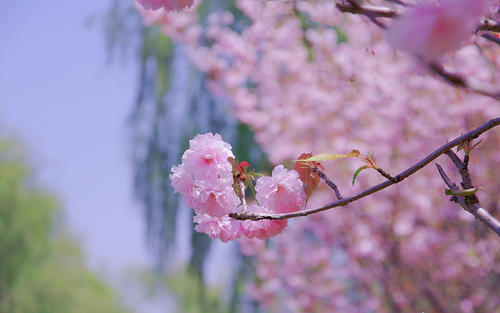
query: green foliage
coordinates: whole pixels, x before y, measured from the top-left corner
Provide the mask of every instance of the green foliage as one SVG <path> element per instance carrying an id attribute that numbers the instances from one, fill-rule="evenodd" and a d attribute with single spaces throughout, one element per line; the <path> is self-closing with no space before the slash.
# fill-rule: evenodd
<path id="1" fill-rule="evenodd" d="M 0 309 L 4 298 L 18 280 L 30 275 L 34 268 L 34 264 L 41 262 L 46 255 L 50 243 L 49 239 L 52 229 L 52 221 L 54 213 L 58 210 L 53 199 L 49 196 L 28 186 L 29 170 L 19 161 L 23 155 L 12 142 L 1 141 L 0 146 L 0 263 Z"/>
<path id="2" fill-rule="evenodd" d="M 54 198 L 47 192 L 35 186 L 29 169 L 24 165 L 22 153 L 14 143 L 0 140 L 0 312 L 17 313 L 116 313 L 125 312 L 117 303 L 111 289 L 85 268 L 80 250 L 67 236 L 57 231 L 54 221 L 60 210 Z"/>
<path id="3" fill-rule="evenodd" d="M 368 166 L 362 166 L 360 167 L 354 172 L 352 180 L 352 185 L 356 184 L 355 183 L 355 181 L 357 177 L 361 172 L 362 171 L 371 167 Z"/>
<path id="4" fill-rule="evenodd" d="M 237 127 L 237 137 L 233 145 L 233 151 L 238 160 L 244 161 L 248 161 L 252 167 L 261 171 L 269 171 L 273 169 L 266 155 L 262 150 L 259 144 L 255 141 L 254 136 L 254 132 L 248 125 L 238 122 Z"/>
<path id="5" fill-rule="evenodd" d="M 126 311 L 119 306 L 116 298 L 111 289 L 85 268 L 79 248 L 67 239 L 53 241 L 49 257 L 37 265 L 36 269 L 27 277 L 18 281 L 12 290 L 9 313 L 85 313 L 89 312 L 98 313 L 122 313 Z"/>
<path id="6" fill-rule="evenodd" d="M 189 270 L 182 271 L 166 276 L 166 283 L 170 290 L 175 294 L 179 308 L 178 312 L 201 313 L 221 313 L 228 312 L 228 305 L 223 302 L 220 297 L 220 289 L 206 287 L 197 274 L 192 272 Z"/>

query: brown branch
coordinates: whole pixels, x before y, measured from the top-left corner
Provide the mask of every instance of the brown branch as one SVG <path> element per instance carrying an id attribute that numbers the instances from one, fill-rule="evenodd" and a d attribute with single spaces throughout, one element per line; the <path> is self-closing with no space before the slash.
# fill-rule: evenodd
<path id="1" fill-rule="evenodd" d="M 480 24 L 477 29 L 477 31 L 482 31 L 499 32 L 500 34 L 500 22 L 498 22 L 488 18 L 481 18 L 481 20 Z"/>
<path id="2" fill-rule="evenodd" d="M 436 166 L 439 173 L 442 178 L 448 187 L 453 190 L 458 190 L 458 186 L 456 186 L 456 184 L 452 182 L 442 168 L 437 162 L 436 165 Z"/>
<path id="3" fill-rule="evenodd" d="M 261 219 L 278 220 L 306 216 L 328 210 L 337 207 L 344 206 L 354 201 L 361 199 L 388 187 L 396 183 L 389 180 L 371 187 L 355 195 L 331 203 L 325 206 L 306 210 L 288 213 L 280 214 L 238 213 L 231 213 L 229 216 L 235 219 L 244 220 L 263 220 Z M 418 162 L 396 176 L 394 178 L 400 182 L 418 171 L 435 159 L 449 150 L 458 145 L 476 138 L 493 127 L 500 125 L 500 117 L 491 120 L 485 123 L 473 130 L 468 132 L 441 146 Z"/>
<path id="4" fill-rule="evenodd" d="M 360 5 L 351 0 L 352 1 L 340 1 L 336 2 L 336 7 L 342 12 L 347 13 L 364 15 L 368 17 L 377 18 L 397 18 L 401 13 L 400 11 L 387 7 L 380 6 Z M 487 31 L 500 33 L 500 22 L 488 18 L 482 17 L 479 26 L 477 27 L 476 32 L 481 31 Z M 404 5 L 401 1 L 393 1 L 403 5 Z"/>
<path id="5" fill-rule="evenodd" d="M 374 6 L 361 6 L 357 4 L 353 4 L 351 0 L 347 2 L 336 2 L 336 6 L 341 12 L 355 14 L 359 14 L 374 18 L 382 17 L 387 18 L 394 18 L 400 13 L 388 7 Z"/>
<path id="6" fill-rule="evenodd" d="M 440 175 L 446 184 L 450 189 L 454 191 L 458 191 L 459 189 L 457 185 L 451 181 L 440 165 L 436 163 L 436 166 Z M 467 211 L 467 206 L 463 198 L 460 198 L 455 196 L 451 196 L 449 201 L 452 201 L 458 204 Z"/>
<path id="7" fill-rule="evenodd" d="M 448 72 L 439 64 L 426 62 L 420 59 L 431 71 L 455 87 L 486 96 L 490 97 L 497 100 L 500 100 L 500 91 L 490 89 L 482 85 L 484 84 L 478 83 L 467 82 L 464 78 L 457 74 Z"/>
<path id="8" fill-rule="evenodd" d="M 500 91 L 490 88 L 485 87 L 483 83 L 468 82 L 462 77 L 454 73 L 450 73 L 443 69 L 441 65 L 433 63 L 427 62 L 421 59 L 422 62 L 434 73 L 452 85 L 459 88 L 472 92 L 493 98 L 493 99 L 500 100 Z M 387 27 L 375 18 L 397 18 L 401 13 L 388 7 L 376 6 L 362 6 L 358 4 L 353 0 L 349 0 L 347 1 L 340 1 L 336 2 L 336 6 L 341 12 L 355 14 L 365 15 L 376 25 L 381 28 L 385 29 Z M 487 18 L 482 18 L 476 32 L 483 31 L 500 32 L 500 23 Z M 486 39 L 494 42 L 500 45 L 500 40 L 490 34 L 477 34 Z"/>
<path id="9" fill-rule="evenodd" d="M 487 33 L 483 33 L 485 34 L 481 34 L 481 38 L 482 37 L 497 44 L 498 45 L 500 45 L 500 38 L 496 37 L 491 34 Z"/>
<path id="10" fill-rule="evenodd" d="M 328 186 L 334 191 L 337 198 L 339 200 L 343 199 L 338 188 L 336 184 L 327 177 L 326 174 L 319 170 L 318 169 L 317 167 L 313 167 L 312 170 L 314 172 L 322 179 L 323 179 Z"/>
<path id="11" fill-rule="evenodd" d="M 410 4 L 403 2 L 399 0 L 385 0 L 385 1 L 397 4 L 402 6 L 405 7 L 411 6 Z"/>
<path id="12" fill-rule="evenodd" d="M 458 170 L 462 178 L 462 188 L 467 189 L 473 188 L 472 182 L 468 169 L 468 163 L 469 157 L 465 154 L 463 162 L 456 154 L 456 153 L 451 150 L 450 150 L 445 153 L 445 154 L 451 159 L 455 166 Z"/>
<path id="13" fill-rule="evenodd" d="M 386 172 L 382 169 L 377 166 L 374 168 L 384 177 L 394 183 L 398 183 L 397 179 Z"/>
<path id="14" fill-rule="evenodd" d="M 452 196 L 450 200 L 457 203 L 482 222 L 499 236 L 500 236 L 500 221 L 493 216 L 481 206 L 478 197 L 474 194 L 465 197 L 457 196 Z M 445 154 L 450 158 L 459 172 L 462 178 L 461 186 L 465 189 L 473 188 L 472 182 L 468 168 L 468 159 L 469 157 L 466 153 L 462 162 L 457 155 L 449 149 Z M 454 191 L 460 191 L 456 184 L 451 181 L 439 164 L 436 164 L 439 173 L 449 188 Z"/>
<path id="15" fill-rule="evenodd" d="M 461 168 L 463 165 L 462 161 L 460 159 L 456 154 L 456 153 L 451 150 L 448 151 L 444 153 L 451 159 L 451 160 L 457 168 Z"/>
<path id="16" fill-rule="evenodd" d="M 480 203 L 475 203 L 477 204 L 472 204 L 472 211 L 470 211 L 474 216 L 480 220 L 492 230 L 499 236 L 500 236 L 500 222 L 487 211 L 478 204 Z"/>

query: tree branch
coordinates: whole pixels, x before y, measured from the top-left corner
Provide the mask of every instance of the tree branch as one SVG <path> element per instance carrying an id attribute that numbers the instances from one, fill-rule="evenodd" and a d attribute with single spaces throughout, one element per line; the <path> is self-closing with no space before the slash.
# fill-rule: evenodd
<path id="1" fill-rule="evenodd" d="M 487 31 L 500 33 L 500 23 L 494 20 L 487 18 L 481 18 L 481 21 L 479 26 L 477 29 L 477 31 Z"/>
<path id="2" fill-rule="evenodd" d="M 336 201 L 322 207 L 282 214 L 271 214 L 247 213 L 231 213 L 229 216 L 235 219 L 244 220 L 261 220 L 265 219 L 272 220 L 280 220 L 299 217 L 306 216 L 328 210 L 337 207 L 346 205 L 354 201 L 361 199 L 395 184 L 395 182 L 388 180 L 387 181 L 371 187 L 353 196 Z M 465 134 L 460 136 L 440 147 L 401 173 L 394 177 L 398 182 L 398 183 L 415 173 L 435 159 L 448 151 L 454 147 L 467 141 L 473 140 L 490 129 L 500 125 L 500 117 L 491 120 L 485 123 L 473 130 Z"/>
<path id="3" fill-rule="evenodd" d="M 336 184 L 327 177 L 326 174 L 321 171 L 316 167 L 313 167 L 312 170 L 314 172 L 322 179 L 323 179 L 328 186 L 334 191 L 337 198 L 339 200 L 343 199 L 338 188 Z"/>
<path id="4" fill-rule="evenodd" d="M 491 34 L 487 33 L 483 33 L 485 34 L 481 34 L 481 38 L 482 37 L 488 40 L 493 42 L 498 45 L 500 45 L 500 39 L 496 37 Z"/>
<path id="5" fill-rule="evenodd" d="M 473 215 L 482 222 L 499 236 L 500 236 L 500 222 L 480 205 L 479 200 L 475 194 L 463 197 L 459 196 L 452 196 L 450 200 L 459 204 L 460 206 Z M 468 169 L 468 155 L 464 155 L 464 161 L 461 161 L 457 155 L 452 150 L 448 150 L 445 154 L 450 158 L 459 172 L 462 178 L 462 186 L 464 189 L 473 188 L 473 186 Z M 436 164 L 439 173 L 449 188 L 454 191 L 459 191 L 458 186 L 450 180 L 440 165 Z"/>
<path id="6" fill-rule="evenodd" d="M 477 83 L 467 82 L 464 78 L 459 75 L 447 71 L 440 65 L 436 63 L 432 63 L 426 62 L 421 59 L 422 62 L 427 65 L 430 71 L 436 74 L 444 80 L 450 84 L 458 88 L 464 89 L 475 93 L 490 97 L 497 100 L 500 100 L 500 91 L 495 90 L 491 90 L 486 87 L 482 86 L 484 84 Z"/>
<path id="7" fill-rule="evenodd" d="M 384 177 L 394 183 L 398 183 L 398 180 L 394 177 L 390 175 L 390 174 L 386 172 L 382 169 L 380 167 L 376 166 L 375 169 L 378 172 Z"/>
<path id="8" fill-rule="evenodd" d="M 492 230 L 499 236 L 500 236 L 500 221 L 499 221 L 487 211 L 478 204 L 480 203 L 477 203 L 472 205 L 472 210 L 470 211 L 474 216 L 480 220 Z"/>
<path id="9" fill-rule="evenodd" d="M 450 73 L 443 69 L 441 65 L 433 63 L 427 62 L 421 59 L 422 62 L 427 65 L 430 71 L 434 73 L 452 85 L 465 90 L 500 100 L 500 91 L 490 88 L 484 87 L 482 83 L 470 82 L 466 81 L 463 77 L 454 73 Z M 384 29 L 387 27 L 375 18 L 397 18 L 401 13 L 398 11 L 387 7 L 377 6 L 362 6 L 358 4 L 353 0 L 349 0 L 347 1 L 340 1 L 336 2 L 336 6 L 341 12 L 354 14 L 358 14 L 366 16 L 377 26 Z M 496 32 L 500 32 L 500 23 L 488 18 L 481 18 L 480 24 L 476 30 L 476 33 L 480 31 Z M 488 33 L 481 33 L 480 36 L 495 43 L 500 44 L 500 40 L 496 37 Z"/>
<path id="10" fill-rule="evenodd" d="M 375 6 L 366 6 L 354 5 L 350 2 L 336 2 L 336 6 L 341 12 L 355 14 L 359 14 L 374 18 L 382 17 L 387 18 L 394 18 L 401 14 L 397 11 L 387 7 Z"/>
<path id="11" fill-rule="evenodd" d="M 377 18 L 397 18 L 401 13 L 400 11 L 387 7 L 380 6 L 360 5 L 351 1 L 336 1 L 336 7 L 342 12 L 347 13 L 364 15 L 368 17 Z M 482 17 L 479 25 L 475 31 L 487 31 L 500 33 L 500 22 L 484 17 Z M 393 2 L 402 3 L 403 2 L 398 1 Z"/>

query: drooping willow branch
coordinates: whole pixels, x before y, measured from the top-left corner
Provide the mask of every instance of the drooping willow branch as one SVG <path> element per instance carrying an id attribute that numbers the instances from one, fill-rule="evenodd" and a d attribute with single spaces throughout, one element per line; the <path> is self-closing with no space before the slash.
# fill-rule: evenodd
<path id="1" fill-rule="evenodd" d="M 418 162 L 396 176 L 391 180 L 387 180 L 377 185 L 371 187 L 353 196 L 340 199 L 322 207 L 281 214 L 264 214 L 245 212 L 247 213 L 231 213 L 229 216 L 235 219 L 242 220 L 261 220 L 265 219 L 272 220 L 280 220 L 306 216 L 349 204 L 350 203 L 358 200 L 380 191 L 392 185 L 399 183 L 424 167 L 441 155 L 446 153 L 456 146 L 472 140 L 478 137 L 483 133 L 499 125 L 500 125 L 500 117 L 488 121 L 475 129 L 467 133 L 456 138 L 441 146 Z"/>
<path id="2" fill-rule="evenodd" d="M 421 60 L 428 68 L 432 72 L 448 83 L 455 87 L 493 98 L 493 99 L 500 100 L 500 91 L 490 87 L 490 88 L 483 86 L 485 85 L 474 81 L 469 81 L 459 75 L 446 71 L 440 64 L 432 63 Z M 374 24 L 383 29 L 387 27 L 376 19 L 379 18 L 396 18 L 402 13 L 397 10 L 388 7 L 378 6 L 359 5 L 355 0 L 349 0 L 345 1 L 337 1 L 336 6 L 341 12 L 355 14 L 363 15 L 369 18 Z M 476 31 L 481 37 L 500 45 L 500 40 L 487 32 L 493 32 L 500 33 L 500 23 L 488 18 L 482 18 Z"/>

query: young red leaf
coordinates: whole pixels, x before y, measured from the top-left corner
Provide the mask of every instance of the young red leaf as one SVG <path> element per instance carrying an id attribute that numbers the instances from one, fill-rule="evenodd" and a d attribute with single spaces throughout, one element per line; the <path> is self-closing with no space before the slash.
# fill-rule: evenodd
<path id="1" fill-rule="evenodd" d="M 295 165 L 294 170 L 298 172 L 300 178 L 304 185 L 304 190 L 306 194 L 306 198 L 309 198 L 314 190 L 320 182 L 320 177 L 314 172 L 312 170 L 313 167 L 318 167 L 323 169 L 322 165 L 317 162 L 311 161 L 300 161 L 311 157 L 311 153 L 302 153 L 299 157 Z"/>

